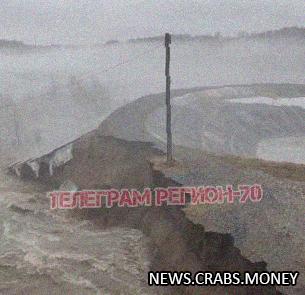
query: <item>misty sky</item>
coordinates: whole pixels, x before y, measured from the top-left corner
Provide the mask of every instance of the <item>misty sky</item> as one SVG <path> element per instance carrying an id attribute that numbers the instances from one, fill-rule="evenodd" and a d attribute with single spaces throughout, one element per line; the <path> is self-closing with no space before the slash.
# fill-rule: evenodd
<path id="1" fill-rule="evenodd" d="M 122 39 L 162 34 L 166 31 L 173 33 L 181 33 L 202 34 L 219 32 L 231 35 L 243 30 L 249 32 L 275 29 L 286 26 L 305 26 L 305 0 L 0 0 L 0 19 L 1 25 L 0 38 L 16 39 L 31 43 L 45 44 L 56 43 L 91 43 L 102 42 L 112 39 Z"/>

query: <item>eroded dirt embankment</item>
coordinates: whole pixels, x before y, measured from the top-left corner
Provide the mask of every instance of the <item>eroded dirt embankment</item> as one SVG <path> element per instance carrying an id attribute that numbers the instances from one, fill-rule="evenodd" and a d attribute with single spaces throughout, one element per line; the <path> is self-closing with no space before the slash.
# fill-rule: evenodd
<path id="1" fill-rule="evenodd" d="M 229 235 L 205 231 L 203 226 L 194 224 L 187 219 L 181 207 L 169 206 L 156 207 L 122 208 L 81 210 L 72 212 L 78 218 L 90 219 L 102 227 L 116 226 L 123 227 L 130 227 L 138 229 L 148 236 L 151 242 L 151 270 L 188 271 L 192 272 L 209 270 L 214 271 L 260 271 L 265 270 L 265 262 L 253 263 L 243 257 L 240 252 L 234 245 L 233 238 Z M 111 137 L 100 136 L 94 132 L 82 137 L 74 144 L 73 155 L 73 160 L 60 169 L 55 171 L 53 178 L 41 176 L 41 180 L 52 189 L 58 189 L 63 182 L 70 181 L 77 185 L 78 189 L 129 188 L 139 189 L 156 186 L 164 187 L 180 185 L 165 177 L 151 165 L 151 158 L 158 156 L 163 156 L 161 152 L 153 148 L 150 144 L 138 142 L 129 142 Z M 221 287 L 194 288 L 190 287 L 166 291 L 166 293 L 197 294 L 255 294 L 277 294 L 274 287 L 230 287 L 225 289 Z"/>

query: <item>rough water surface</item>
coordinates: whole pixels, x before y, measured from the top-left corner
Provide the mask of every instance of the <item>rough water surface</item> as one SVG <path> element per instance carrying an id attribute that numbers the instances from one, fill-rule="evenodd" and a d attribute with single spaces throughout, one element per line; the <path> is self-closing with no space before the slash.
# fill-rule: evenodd
<path id="1" fill-rule="evenodd" d="M 71 217 L 65 212 L 49 211 L 49 201 L 45 193 L 37 189 L 37 185 L 23 182 L 1 172 L 0 177 L 0 273 L 0 294 L 104 294 L 157 294 L 146 286 L 146 274 L 149 268 L 148 241 L 139 230 L 116 227 L 105 229 L 98 228 L 88 221 L 81 221 Z"/>

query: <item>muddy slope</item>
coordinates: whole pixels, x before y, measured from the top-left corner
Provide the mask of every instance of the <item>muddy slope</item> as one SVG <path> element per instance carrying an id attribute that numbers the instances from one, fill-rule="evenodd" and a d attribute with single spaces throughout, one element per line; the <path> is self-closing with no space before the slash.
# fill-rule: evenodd
<path id="1" fill-rule="evenodd" d="M 158 208 L 154 207 L 144 208 L 119 208 L 77 211 L 72 214 L 78 217 L 93 220 L 102 227 L 111 226 L 130 227 L 139 229 L 150 239 L 152 259 L 150 269 L 155 270 L 168 270 L 177 271 L 188 270 L 194 272 L 201 270 L 224 271 L 260 271 L 265 270 L 265 262 L 253 263 L 243 257 L 234 245 L 234 240 L 230 235 L 206 232 L 203 226 L 194 224 L 186 218 L 181 207 L 168 207 L 164 206 Z M 125 188 L 136 188 L 177 185 L 165 177 L 159 172 L 154 170 L 150 162 L 153 157 L 161 155 L 160 151 L 156 150 L 149 143 L 130 142 L 100 135 L 94 132 L 83 137 L 74 144 L 73 160 L 57 171 L 53 178 L 46 177 L 41 179 L 51 188 L 57 188 L 65 181 L 69 180 L 76 184 L 80 189 Z M 277 294 L 274 287 L 233 287 L 225 289 L 221 287 L 207 288 L 190 288 L 172 290 L 174 294 L 226 294 L 230 291 L 234 294 Z"/>

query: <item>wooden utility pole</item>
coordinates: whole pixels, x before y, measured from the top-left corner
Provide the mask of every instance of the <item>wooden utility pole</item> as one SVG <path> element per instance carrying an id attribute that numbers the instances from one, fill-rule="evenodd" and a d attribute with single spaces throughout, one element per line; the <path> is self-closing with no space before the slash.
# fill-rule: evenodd
<path id="1" fill-rule="evenodd" d="M 171 120 L 171 113 L 170 92 L 170 86 L 171 82 L 170 73 L 170 53 L 171 35 L 168 33 L 166 33 L 165 36 L 166 57 L 165 73 L 166 79 L 166 123 L 167 143 L 167 162 L 171 162 L 173 158 L 172 153 L 172 141 Z"/>

